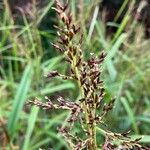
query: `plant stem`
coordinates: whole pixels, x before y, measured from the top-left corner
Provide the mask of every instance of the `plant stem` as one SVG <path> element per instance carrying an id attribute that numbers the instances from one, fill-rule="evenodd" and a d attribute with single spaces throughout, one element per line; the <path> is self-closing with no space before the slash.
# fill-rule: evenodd
<path id="1" fill-rule="evenodd" d="M 88 146 L 89 150 L 97 150 L 96 134 L 96 127 L 95 127 L 96 125 L 94 119 L 93 120 L 92 124 L 89 124 L 91 118 L 90 118 L 92 114 L 92 118 L 95 118 L 96 107 L 94 102 L 93 101 L 94 105 L 94 107 L 91 111 L 90 109 L 92 109 L 88 107 L 87 102 L 86 100 L 85 100 L 82 105 L 82 107 L 85 113 L 85 118 L 87 129 L 87 131 L 89 135 L 89 139 Z M 72 68 L 74 71 L 77 78 L 77 82 L 79 89 L 79 93 L 80 91 L 81 98 L 85 98 L 86 97 L 86 93 L 84 91 L 83 87 L 81 83 L 80 77 L 80 73 L 78 67 L 76 66 L 77 60 L 75 56 L 73 56 Z M 89 114 L 90 112 L 91 114 L 91 115 Z"/>

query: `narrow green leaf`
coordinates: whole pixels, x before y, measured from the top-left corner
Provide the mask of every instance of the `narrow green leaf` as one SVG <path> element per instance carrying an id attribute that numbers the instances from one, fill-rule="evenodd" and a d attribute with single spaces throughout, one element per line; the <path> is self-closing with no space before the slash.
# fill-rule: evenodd
<path id="1" fill-rule="evenodd" d="M 50 1 L 46 7 L 43 12 L 39 17 L 37 21 L 37 25 L 40 24 L 45 15 L 47 14 L 51 7 L 54 3 L 54 0 L 53 0 L 51 1 Z"/>
<path id="2" fill-rule="evenodd" d="M 136 123 L 136 122 L 133 111 L 132 110 L 129 105 L 127 100 L 123 97 L 122 96 L 121 101 L 127 113 L 131 123 L 132 123 L 133 128 L 136 133 L 138 133 L 138 129 Z"/>
<path id="3" fill-rule="evenodd" d="M 58 64 L 60 64 L 62 59 L 64 58 L 61 56 L 56 56 L 58 57 L 51 58 L 51 59 L 46 61 L 42 64 L 42 68 L 44 71 L 44 73 L 47 73 L 51 70 L 56 69 L 54 68 L 58 67 Z"/>
<path id="4" fill-rule="evenodd" d="M 44 95 L 52 93 L 63 90 L 68 89 L 73 89 L 74 88 L 74 84 L 73 83 L 65 82 L 67 83 L 63 83 L 60 85 L 55 86 L 51 87 L 41 90 L 41 94 Z"/>
<path id="5" fill-rule="evenodd" d="M 105 38 L 104 27 L 103 29 L 102 22 L 98 21 L 100 22 L 96 22 L 96 30 L 99 36 L 98 39 L 100 43 L 100 45 L 101 43 L 103 47 L 106 51 L 108 49 L 109 45 L 109 44 Z"/>
<path id="6" fill-rule="evenodd" d="M 33 105 L 28 121 L 28 126 L 25 137 L 24 144 L 22 150 L 28 150 L 29 146 L 29 142 L 30 142 L 31 135 L 34 129 L 35 123 L 39 109 L 38 107 L 34 106 Z"/>
<path id="7" fill-rule="evenodd" d="M 114 81 L 115 80 L 117 75 L 117 71 L 114 65 L 112 60 L 108 60 L 107 62 L 106 60 L 106 64 L 109 75 L 112 81 Z"/>
<path id="8" fill-rule="evenodd" d="M 115 80 L 117 75 L 117 71 L 112 60 L 113 57 L 115 56 L 124 40 L 126 38 L 126 34 L 121 34 L 118 39 L 115 43 L 109 51 L 108 49 L 108 53 L 106 58 L 105 61 L 107 68 L 108 71 L 111 79 L 113 82 Z"/>
<path id="9" fill-rule="evenodd" d="M 27 97 L 27 92 L 29 91 L 31 83 L 32 75 L 32 67 L 30 63 L 26 68 L 23 74 L 23 76 L 21 80 L 20 84 L 17 90 L 17 91 L 13 104 L 12 111 L 10 113 L 8 123 L 8 131 L 11 136 L 13 136 L 16 126 L 18 120 L 22 110 L 24 104 Z"/>
<path id="10" fill-rule="evenodd" d="M 144 123 L 148 123 L 150 126 L 150 117 L 147 115 L 140 115 L 142 116 L 137 116 L 136 119 L 137 120 Z"/>
<path id="11" fill-rule="evenodd" d="M 98 16 L 99 8 L 100 7 L 96 6 L 94 11 L 93 18 L 92 18 L 90 27 L 87 39 L 88 39 L 88 42 L 90 42 L 94 29 L 96 22 Z"/>
<path id="12" fill-rule="evenodd" d="M 106 61 L 110 60 L 115 56 L 119 49 L 121 45 L 127 36 L 125 33 L 123 34 L 121 34 L 118 38 L 117 40 L 111 48 L 112 49 L 108 50 L 108 55 L 107 53 Z"/>

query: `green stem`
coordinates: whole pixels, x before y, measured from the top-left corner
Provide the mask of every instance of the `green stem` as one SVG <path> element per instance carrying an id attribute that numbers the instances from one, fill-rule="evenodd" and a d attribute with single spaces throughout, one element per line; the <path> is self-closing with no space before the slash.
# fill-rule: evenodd
<path id="1" fill-rule="evenodd" d="M 88 112 L 89 112 L 88 109 L 89 109 L 87 105 L 86 106 L 86 101 L 84 101 L 82 107 L 85 113 L 85 117 L 87 128 L 87 130 L 90 135 L 88 146 L 89 150 L 97 150 L 96 134 L 96 128 L 95 122 L 94 120 L 92 124 L 93 125 L 89 124 L 90 117 L 89 119 L 90 116 Z M 76 65 L 77 62 L 76 57 L 77 56 L 73 56 L 72 68 L 74 71 L 77 78 L 77 82 L 79 89 L 81 97 L 82 98 L 86 97 L 86 94 L 84 92 L 83 86 L 82 86 L 80 78 L 80 74 L 78 69 Z M 96 110 L 95 112 L 96 107 L 94 107 L 95 108 L 91 111 L 92 113 L 92 115 L 95 119 L 95 114 Z"/>

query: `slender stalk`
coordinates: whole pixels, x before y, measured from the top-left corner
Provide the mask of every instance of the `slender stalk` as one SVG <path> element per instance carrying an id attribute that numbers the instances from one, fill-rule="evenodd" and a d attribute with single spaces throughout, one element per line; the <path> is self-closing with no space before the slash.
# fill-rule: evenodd
<path id="1" fill-rule="evenodd" d="M 96 110 L 96 105 L 94 100 L 93 102 L 94 106 L 93 110 L 89 110 L 88 105 L 86 105 L 87 103 L 87 101 L 84 101 L 82 105 L 82 107 L 85 113 L 85 118 L 87 129 L 88 134 L 89 132 L 89 141 L 88 146 L 89 150 L 97 150 L 96 134 L 96 126 L 95 128 L 96 124 L 94 120 L 93 120 L 92 124 L 89 124 L 90 117 L 92 115 L 94 119 L 96 115 L 95 116 Z M 77 78 L 77 82 L 79 89 L 79 90 L 81 97 L 82 98 L 86 97 L 86 93 L 84 92 L 82 84 L 80 78 L 80 72 L 77 66 L 76 67 L 77 61 L 77 59 L 74 55 L 73 57 L 73 61 L 72 65 L 73 64 L 72 68 L 75 73 L 75 74 Z M 93 114 L 89 115 L 89 113 L 87 112 L 91 112 Z"/>

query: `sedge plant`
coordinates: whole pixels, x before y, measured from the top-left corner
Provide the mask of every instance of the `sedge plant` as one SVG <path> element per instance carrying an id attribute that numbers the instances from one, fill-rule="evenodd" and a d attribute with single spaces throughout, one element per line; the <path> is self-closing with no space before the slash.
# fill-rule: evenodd
<path id="1" fill-rule="evenodd" d="M 83 42 L 82 33 L 81 35 L 80 27 L 74 23 L 71 15 L 68 10 L 68 2 L 64 5 L 58 0 L 56 0 L 56 7 L 54 8 L 59 17 L 60 25 L 54 27 L 57 29 L 58 39 L 57 43 L 52 45 L 64 55 L 65 59 L 69 64 L 70 68 L 70 75 L 64 75 L 55 70 L 48 73 L 47 78 L 51 78 L 58 77 L 63 79 L 61 80 L 71 80 L 77 83 L 79 91 L 80 98 L 76 101 L 69 101 L 62 97 L 58 97 L 56 103 L 53 103 L 49 97 L 46 97 L 47 102 L 45 104 L 36 98 L 27 103 L 34 105 L 47 110 L 59 109 L 57 110 L 67 110 L 71 112 L 69 118 L 66 118 L 66 123 L 57 129 L 61 133 L 71 150 L 83 150 L 81 149 L 93 150 L 104 149 L 102 150 L 125 149 L 147 149 L 146 147 L 142 147 L 139 143 L 140 139 L 132 139 L 128 136 L 129 132 L 123 133 L 115 133 L 101 127 L 100 125 L 105 123 L 107 125 L 104 121 L 106 115 L 113 107 L 115 99 L 110 100 L 109 104 L 104 104 L 104 99 L 105 91 L 101 77 L 102 70 L 101 66 L 106 56 L 106 54 L 102 52 L 98 57 L 94 53 L 90 54 L 90 57 L 87 61 L 84 57 L 84 53 L 82 48 Z M 72 131 L 73 131 L 76 123 L 80 123 L 80 130 L 84 133 L 81 135 L 74 135 Z M 100 131 L 104 134 L 105 138 L 104 143 L 99 143 L 98 135 L 98 131 Z"/>

